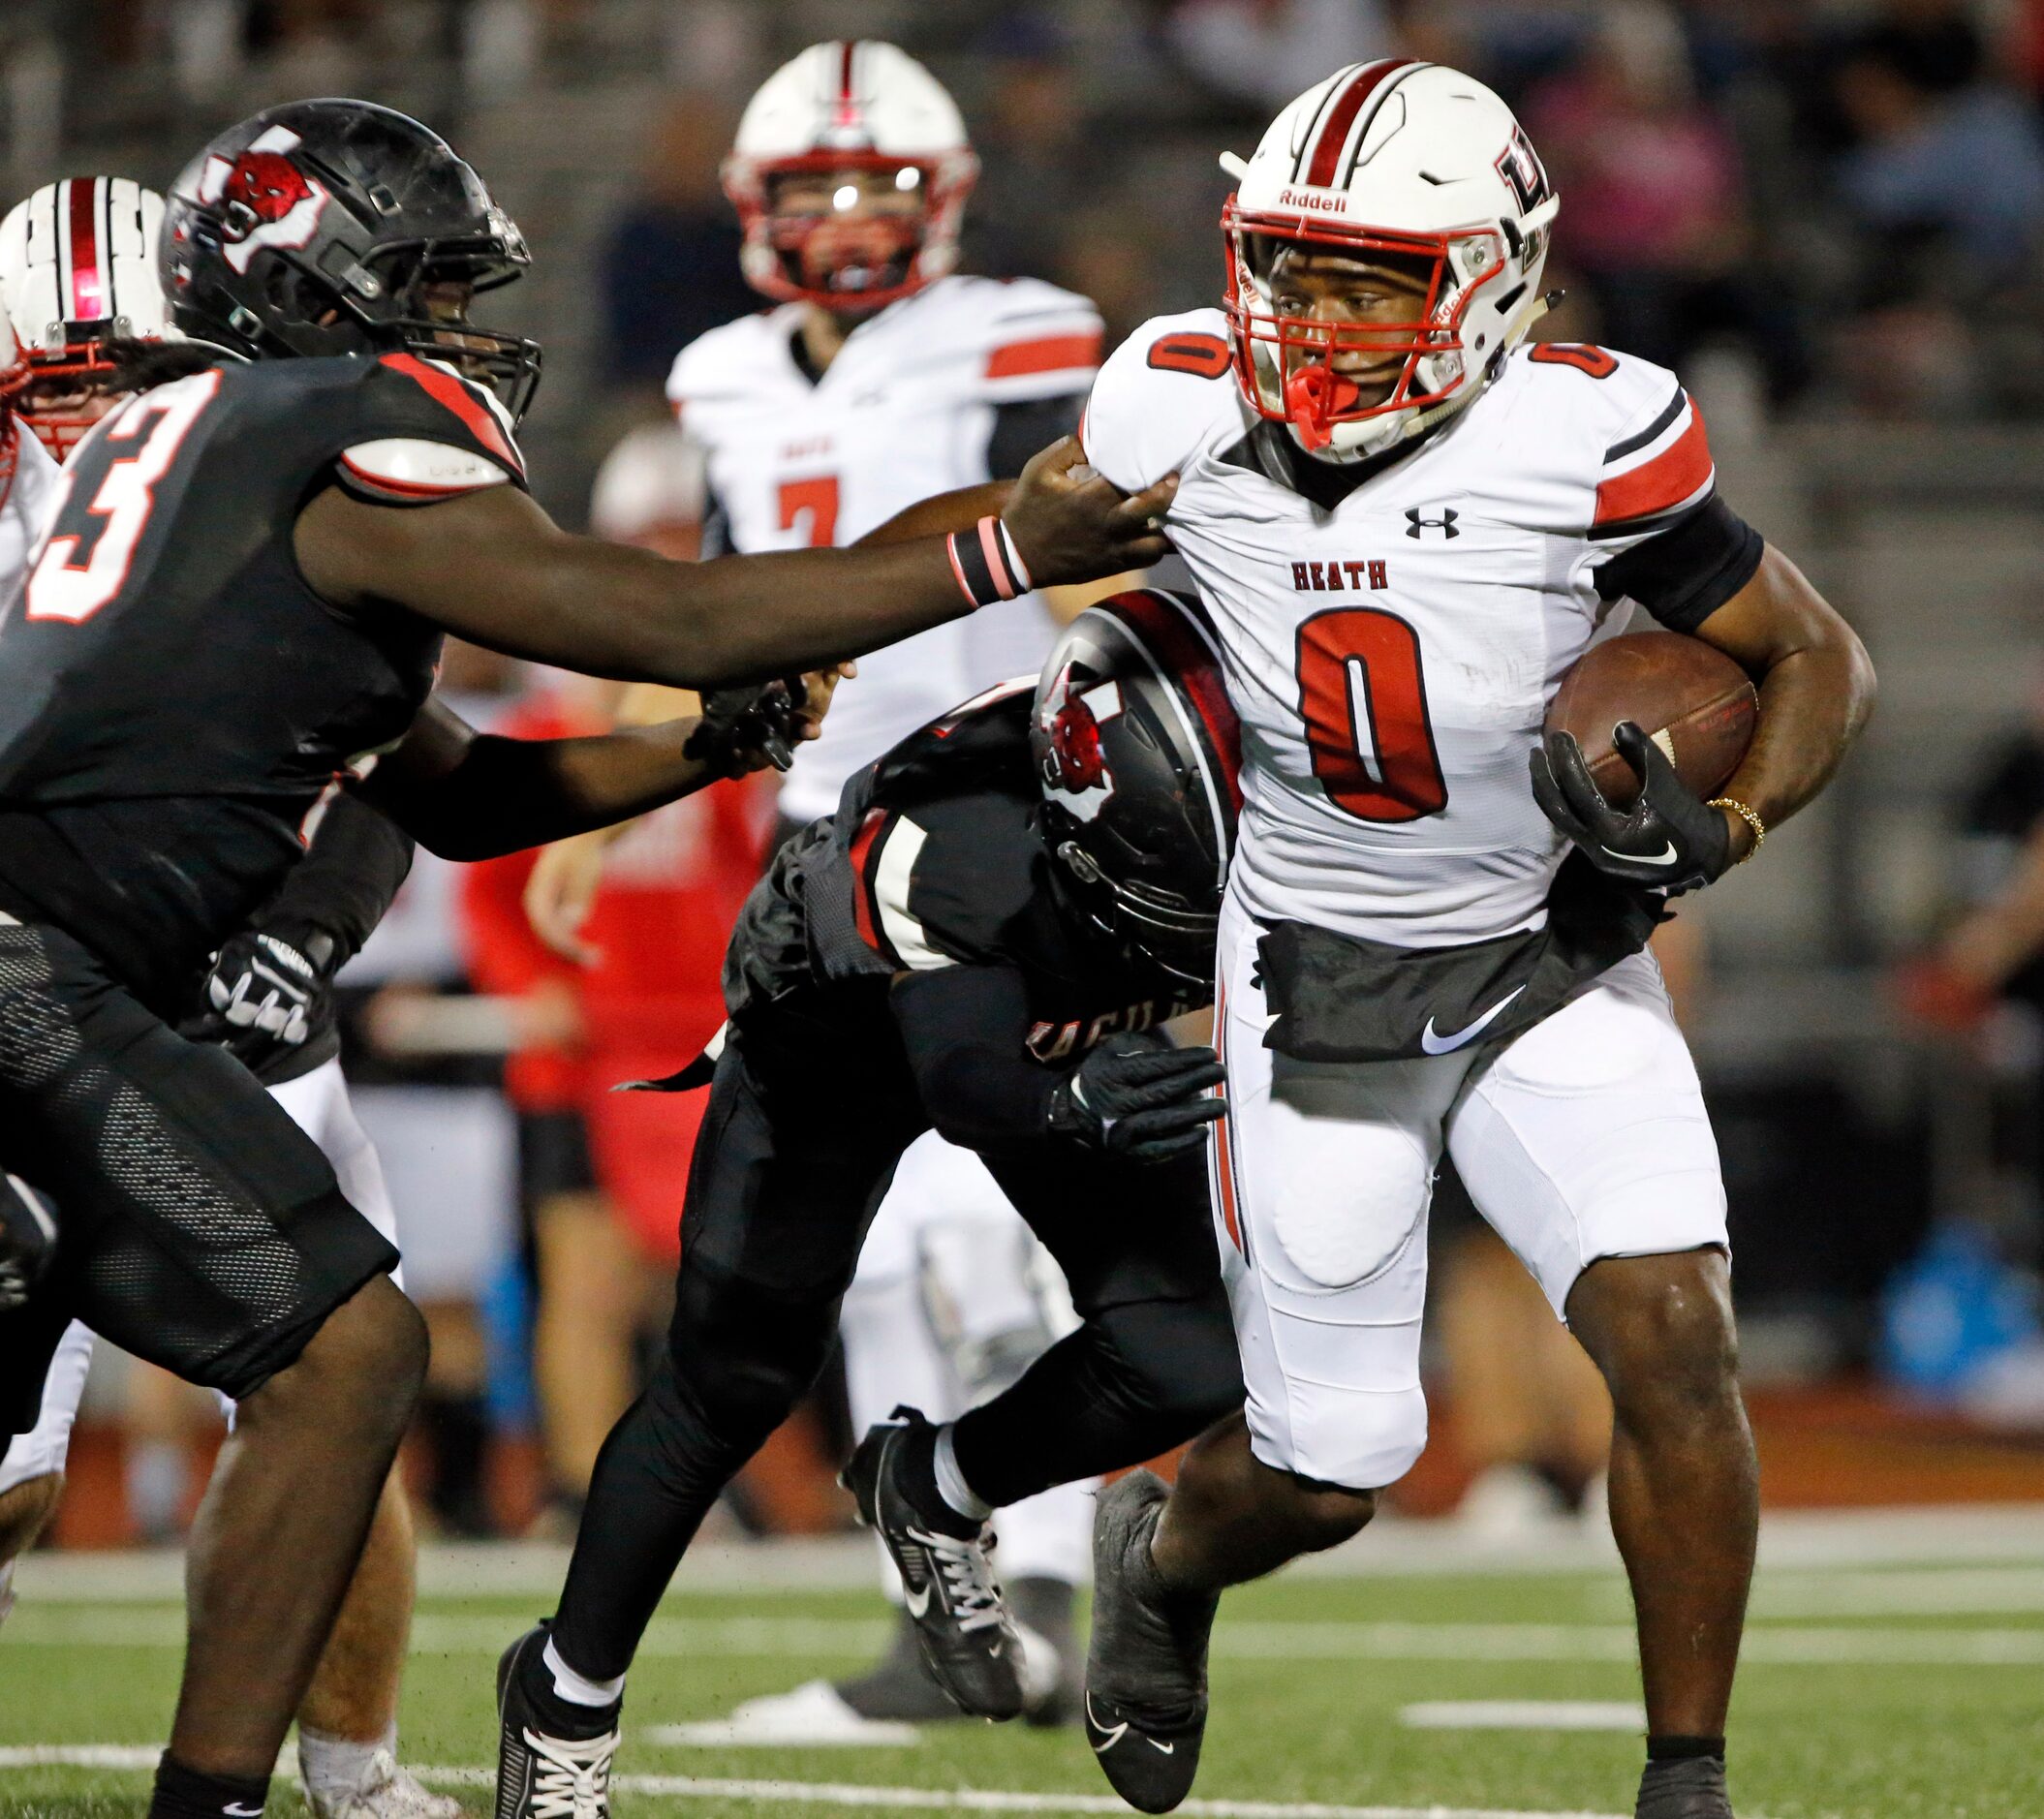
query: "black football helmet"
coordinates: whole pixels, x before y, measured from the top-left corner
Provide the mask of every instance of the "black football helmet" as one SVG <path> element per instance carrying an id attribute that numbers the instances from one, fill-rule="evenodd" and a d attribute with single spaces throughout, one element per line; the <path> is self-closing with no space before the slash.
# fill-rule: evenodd
<path id="1" fill-rule="evenodd" d="M 392 109 L 355 100 L 324 99 L 276 106 L 220 134 L 188 166 L 167 197 L 160 262 L 173 324 L 186 336 L 250 358 L 409 352 L 445 362 L 490 385 L 514 420 L 527 409 L 540 377 L 541 354 L 536 342 L 433 315 L 426 288 L 452 282 L 481 293 L 514 281 L 531 262 L 523 237 L 470 167 L 428 128 Z"/>
<path id="2" fill-rule="evenodd" d="M 1219 657 L 1203 607 L 1190 596 L 1139 588 L 1087 608 L 1062 634 L 1040 676 L 1033 704 L 1031 743 L 1043 798 L 1038 822 L 1064 883 L 1082 910 L 1111 940 L 1176 978 L 1211 988 L 1219 911 L 1239 814 L 1239 727 L 1222 682 Z"/>

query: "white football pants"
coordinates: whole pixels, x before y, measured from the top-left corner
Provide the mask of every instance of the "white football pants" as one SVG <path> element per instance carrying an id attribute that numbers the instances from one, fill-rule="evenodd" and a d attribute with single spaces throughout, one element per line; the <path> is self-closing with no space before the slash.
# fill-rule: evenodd
<path id="1" fill-rule="evenodd" d="M 1729 1247 L 1718 1155 L 1695 1071 L 1650 953 L 1627 958 L 1568 1004 L 1519 1036 L 1440 1056 L 1356 1064 L 1307 1064 L 1277 1055 L 1262 1043 L 1271 1020 L 1255 979 L 1257 929 L 1230 898 L 1221 923 L 1218 1036 L 1227 1069 L 1228 1113 L 1211 1147 L 1220 1248 L 1241 1351 L 1253 1450 L 1265 1464 L 1324 1482 L 1370 1490 L 1396 1482 L 1424 1450 L 1428 1422 L 1419 1373 L 1427 1216 L 1437 1164 L 1444 1146 L 1477 1208 L 1538 1281 L 1560 1317 L 1576 1278 L 1599 1258 Z"/>

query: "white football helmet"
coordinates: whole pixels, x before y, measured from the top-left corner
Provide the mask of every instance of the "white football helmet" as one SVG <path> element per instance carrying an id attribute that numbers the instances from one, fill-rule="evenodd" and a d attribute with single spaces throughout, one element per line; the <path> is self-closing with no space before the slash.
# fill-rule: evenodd
<path id="1" fill-rule="evenodd" d="M 964 205 L 979 170 L 955 102 L 927 70 L 892 44 L 832 41 L 808 47 L 771 76 L 749 102 L 722 173 L 745 232 L 741 267 L 752 286 L 776 300 L 803 300 L 835 310 L 872 310 L 911 294 L 955 267 Z M 829 214 L 775 212 L 776 179 L 827 173 L 864 169 L 890 173 L 898 190 L 919 192 L 921 209 L 885 219 L 880 238 L 822 263 L 804 256 L 805 241 L 832 222 Z M 851 189 L 833 200 L 839 211 L 856 207 L 859 193 Z"/>
<path id="2" fill-rule="evenodd" d="M 1468 405 L 1541 312 L 1540 279 L 1559 200 L 1526 135 L 1505 104 L 1481 82 L 1442 65 L 1389 59 L 1348 66 L 1301 95 L 1279 114 L 1248 162 L 1224 153 L 1221 164 L 1239 183 L 1222 213 L 1228 266 L 1226 297 L 1238 377 L 1249 402 L 1264 418 L 1285 422 L 1300 447 L 1324 460 L 1348 463 L 1381 452 Z M 1388 324 L 1340 324 L 1276 313 L 1269 282 L 1273 262 L 1287 244 L 1363 260 L 1381 254 L 1427 277 L 1426 300 L 1416 321 Z M 1369 405 L 1336 368 L 1343 353 L 1407 356 L 1388 397 Z"/>
<path id="3" fill-rule="evenodd" d="M 23 356 L 1 383 L 52 454 L 61 460 L 106 409 L 95 379 L 112 370 L 105 349 L 110 340 L 162 340 L 168 336 L 167 309 L 158 274 L 157 244 L 165 206 L 161 196 L 128 178 L 100 176 L 66 179 L 38 189 L 0 219 L 0 301 Z"/>

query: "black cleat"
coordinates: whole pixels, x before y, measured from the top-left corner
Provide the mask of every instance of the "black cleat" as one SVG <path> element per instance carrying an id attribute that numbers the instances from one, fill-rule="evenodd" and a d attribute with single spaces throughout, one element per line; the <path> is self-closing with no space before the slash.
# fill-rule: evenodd
<path id="1" fill-rule="evenodd" d="M 1170 1593 L 1160 1584 L 1149 1547 L 1167 1493 L 1161 1479 L 1138 1469 L 1099 1493 L 1094 1528 L 1095 1590 L 1084 1699 L 1085 1731 L 1103 1772 L 1122 1800 L 1142 1812 L 1166 1813 L 1184 1801 L 1195 1778 L 1208 1711 L 1207 1652 L 1218 1598 Z"/>
<path id="2" fill-rule="evenodd" d="M 496 1675 L 500 1731 L 494 1819 L 608 1819 L 610 1764 L 620 1741 L 618 1718 L 622 1703 L 604 1710 L 590 1709 L 586 1724 L 562 1722 L 558 1714 L 543 1714 L 525 1680 L 526 1674 L 543 1670 L 539 1661 L 550 1625 L 543 1621 L 512 1643 L 501 1655 Z M 584 1735 L 559 1735 L 565 1731 L 585 1731 Z"/>
<path id="3" fill-rule="evenodd" d="M 1649 1761 L 1644 1772 L 1636 1803 L 1636 1819 L 1734 1819 L 1727 1787 L 1725 1764 L 1721 1755 Z"/>
<path id="4" fill-rule="evenodd" d="M 917 1643 L 930 1673 L 961 1711 L 995 1720 L 1012 1719 L 1024 1711 L 1020 1639 L 991 1568 L 992 1530 L 948 1509 L 936 1489 L 932 1462 L 936 1430 L 917 1410 L 898 1406 L 893 1420 L 871 1428 L 839 1480 L 855 1497 L 859 1523 L 878 1531 L 900 1572 L 908 1614 L 915 1625 Z"/>

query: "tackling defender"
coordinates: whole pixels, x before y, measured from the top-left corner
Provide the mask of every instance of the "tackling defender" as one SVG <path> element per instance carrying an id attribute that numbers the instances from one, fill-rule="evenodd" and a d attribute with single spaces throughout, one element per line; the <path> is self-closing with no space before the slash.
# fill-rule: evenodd
<path id="1" fill-rule="evenodd" d="M 1249 1402 L 1190 1453 L 1172 1493 L 1141 1474 L 1103 1493 L 1096 1525 L 1097 1597 L 1086 1719 L 1109 1780 L 1145 1811 L 1170 1808 L 1191 1786 L 1206 1714 L 1205 1644 L 1220 1590 L 1353 1534 L 1425 1445 L 1418 1366 L 1428 1197 L 1443 1146 L 1481 1211 L 1533 1272 L 1607 1379 L 1616 1409 L 1609 1503 L 1635 1599 L 1650 1738 L 1637 1806 L 1644 1819 L 1727 1819 L 1723 1736 L 1757 1526 L 1754 1455 L 1736 1383 L 1723 1188 L 1695 1071 L 1644 945 L 1661 899 L 1713 881 L 1822 787 L 1871 710 L 1873 674 L 1856 636 L 1788 562 L 1720 502 L 1701 416 L 1670 373 L 1595 346 L 1527 345 L 1558 201 L 1526 134 L 1489 89 L 1449 68 L 1392 60 L 1344 68 L 1285 108 L 1245 164 L 1223 214 L 1226 306 L 1154 320 L 1107 360 L 1082 437 L 1094 467 L 1123 487 L 1184 470 L 1167 527 L 1212 612 L 1247 750 L 1243 832 L 1221 925 L 1217 991 L 1228 1101 L 1213 1170 Z M 1758 733 L 1719 801 L 1701 803 L 1634 726 L 1619 738 L 1644 787 L 1628 813 L 1605 803 L 1567 736 L 1539 737 L 1558 682 L 1622 600 L 1731 654 L 1760 685 Z"/>
<path id="2" fill-rule="evenodd" d="M 342 1193 L 320 1152 L 232 1058 L 170 1033 L 188 984 L 298 857 L 304 819 L 338 779 L 370 771 L 362 790 L 436 851 L 472 858 L 642 813 L 725 771 L 728 753 L 703 755 L 695 723 L 531 746 L 478 736 L 428 696 L 442 633 L 624 678 L 700 687 L 821 665 L 1018 592 L 1022 576 L 1078 580 L 1154 559 L 1165 488 L 1129 502 L 1054 452 L 974 535 L 907 540 L 885 548 L 683 565 L 561 534 L 529 499 L 511 429 L 538 378 L 538 348 L 469 321 L 474 294 L 517 277 L 528 258 L 516 230 L 445 143 L 406 117 L 358 102 L 312 102 L 273 108 L 216 138 L 178 179 L 167 211 L 163 262 L 176 327 L 218 352 L 219 364 L 130 400 L 87 437 L 64 473 L 48 528 L 0 639 L 0 1133 L 7 1161 L 56 1206 L 58 1254 L 25 1307 L 0 1320 L 0 1426 L 30 1427 L 49 1354 L 72 1317 L 241 1405 L 193 1536 L 185 1683 L 153 1803 L 160 1814 L 261 1810 L 275 1755 L 340 1603 L 423 1367 L 423 1327 L 387 1277 L 396 1255 Z"/>
<path id="3" fill-rule="evenodd" d="M 1157 1455 L 1241 1401 L 1199 1157 L 1220 1070 L 1210 1049 L 1166 1047 L 1152 1031 L 1207 1002 L 1214 923 L 1235 814 L 1234 726 L 1194 608 L 1161 593 L 1133 592 L 1080 615 L 1033 692 L 1027 679 L 992 692 L 911 736 L 848 784 L 838 812 L 789 842 L 748 903 L 726 958 L 728 1023 L 720 1049 L 673 1084 L 713 1083 L 689 1179 L 673 1327 L 651 1386 L 604 1442 L 557 1615 L 511 1644 L 500 1665 L 499 1819 L 604 1819 L 626 1678 L 640 1638 L 705 1510 L 818 1375 L 872 1215 L 904 1150 L 931 1127 L 976 1152 L 1063 1269 L 1083 1322 L 992 1401 L 939 1428 L 907 1406 L 862 1440 L 845 1479 L 896 1562 L 929 1670 L 967 1713 L 1008 1719 L 1024 1708 L 1016 1638 L 988 1560 L 992 1508 Z"/>
<path id="4" fill-rule="evenodd" d="M 745 275 L 775 307 L 706 332 L 674 359 L 667 395 L 705 474 L 705 552 L 847 544 L 914 501 L 955 487 L 1013 478 L 1034 452 L 1076 428 L 1100 353 L 1101 322 L 1088 300 L 1032 278 L 999 281 L 956 272 L 960 225 L 978 167 L 954 101 L 921 65 L 888 43 L 838 41 L 810 46 L 770 76 L 746 106 L 723 177 L 743 227 Z M 839 1330 L 855 1434 L 906 1400 L 942 1417 L 1000 1390 L 1058 1336 L 1042 1254 L 977 1157 L 930 1132 L 912 1148 L 878 1214 Z M 985 688 L 1041 665 L 1057 628 L 1038 598 L 999 618 L 936 627 L 866 657 L 815 741 L 798 750 L 779 795 L 781 839 L 834 812 L 848 779 L 910 733 Z M 1079 1651 L 1072 1633 L 1073 1584 L 1085 1576 L 1092 1487 L 1073 1483 L 999 1514 L 1001 1568 L 1022 1627 L 1033 1722 L 1075 1717 Z M 864 1721 L 955 1717 L 957 1710 L 921 1668 L 905 1613 L 887 1654 L 865 1672 L 744 1703 L 728 1722 L 759 1740 L 854 1737 Z M 601 848 L 544 854 L 533 892 L 544 910 L 569 873 L 584 908 L 592 894 Z M 1094 594 L 1051 603 L 1067 619 Z M 883 1565 L 884 1588 L 899 1606 L 899 1580 Z M 573 952 L 542 913 L 541 934 Z"/>

